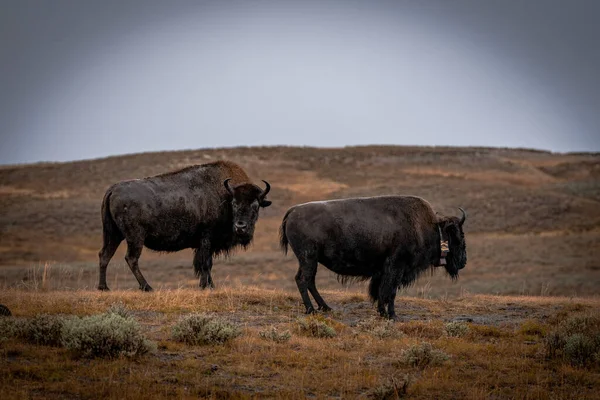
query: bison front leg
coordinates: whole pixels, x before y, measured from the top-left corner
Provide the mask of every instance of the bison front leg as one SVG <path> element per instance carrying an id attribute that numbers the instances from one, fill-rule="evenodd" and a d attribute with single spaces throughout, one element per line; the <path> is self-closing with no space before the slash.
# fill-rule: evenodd
<path id="1" fill-rule="evenodd" d="M 212 289 L 215 287 L 211 276 L 212 262 L 212 256 L 208 250 L 204 249 L 196 249 L 194 257 L 194 269 L 197 277 L 199 277 L 199 288 L 204 289 L 208 288 Z"/>

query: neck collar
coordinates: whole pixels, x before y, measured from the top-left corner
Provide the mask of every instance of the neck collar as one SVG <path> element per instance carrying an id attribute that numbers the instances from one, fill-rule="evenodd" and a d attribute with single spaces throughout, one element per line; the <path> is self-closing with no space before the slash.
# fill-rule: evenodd
<path id="1" fill-rule="evenodd" d="M 440 225 L 438 225 L 438 229 L 440 238 L 440 257 L 439 264 L 440 266 L 445 265 L 447 264 L 446 259 L 447 254 L 449 253 L 449 249 L 448 240 L 444 240 L 444 237 Z"/>

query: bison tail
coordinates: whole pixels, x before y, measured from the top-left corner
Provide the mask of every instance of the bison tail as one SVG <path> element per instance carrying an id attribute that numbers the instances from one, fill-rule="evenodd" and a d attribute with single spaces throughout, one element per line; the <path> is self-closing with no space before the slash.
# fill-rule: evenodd
<path id="1" fill-rule="evenodd" d="M 286 212 L 286 213 L 283 219 L 282 223 L 280 227 L 280 247 L 284 254 L 287 254 L 289 242 L 286 233 L 286 229 L 287 219 L 289 215 L 292 210 L 292 208 Z"/>
<path id="2" fill-rule="evenodd" d="M 110 198 L 112 194 L 112 190 L 110 188 L 106 193 L 103 199 L 101 212 L 103 232 L 103 237 L 104 245 L 106 245 L 115 239 L 115 236 L 122 237 L 122 235 L 118 227 L 114 221 L 112 215 L 110 211 Z"/>

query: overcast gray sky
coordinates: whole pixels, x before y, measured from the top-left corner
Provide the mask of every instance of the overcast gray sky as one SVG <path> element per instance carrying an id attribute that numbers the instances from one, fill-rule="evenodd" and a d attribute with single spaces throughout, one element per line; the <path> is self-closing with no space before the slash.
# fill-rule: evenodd
<path id="1" fill-rule="evenodd" d="M 72 160 L 146 151 L 246 145 L 278 145 L 340 146 L 362 144 L 457 145 L 524 147 L 562 151 L 600 151 L 600 1 L 525 0 L 283 1 L 171 1 L 1 0 L 0 5 L 0 164 Z"/>

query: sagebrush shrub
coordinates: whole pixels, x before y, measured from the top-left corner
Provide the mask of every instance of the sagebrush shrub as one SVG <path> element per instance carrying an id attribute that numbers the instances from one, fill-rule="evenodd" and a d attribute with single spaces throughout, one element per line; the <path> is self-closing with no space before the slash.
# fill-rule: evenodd
<path id="1" fill-rule="evenodd" d="M 600 362 L 600 313 L 575 316 L 563 321 L 552 331 L 544 338 L 544 343 L 547 357 L 551 358 L 557 358 L 570 363 L 575 366 L 588 366 L 592 364 Z"/>
<path id="2" fill-rule="evenodd" d="M 445 332 L 448 336 L 453 337 L 461 337 L 467 334 L 469 330 L 469 328 L 467 324 L 463 322 L 459 321 L 453 321 L 446 324 L 445 325 Z"/>
<path id="3" fill-rule="evenodd" d="M 368 392 L 368 397 L 375 400 L 388 400 L 397 399 L 406 395 L 408 387 L 411 383 L 411 379 L 409 375 L 405 375 L 405 376 L 398 378 L 393 377 L 383 384 L 376 387 Z"/>
<path id="4" fill-rule="evenodd" d="M 121 356 L 134 357 L 155 351 L 156 345 L 145 338 L 137 321 L 112 312 L 80 318 L 75 317 L 65 321 L 62 340 L 63 346 L 71 351 L 77 356 L 89 358 L 94 357 L 102 357 L 113 358 Z"/>
<path id="5" fill-rule="evenodd" d="M 361 331 L 369 333 L 381 339 L 388 338 L 400 338 L 406 335 L 396 327 L 394 321 L 390 320 L 384 320 L 380 318 L 375 317 L 371 317 L 371 318 L 358 322 L 357 326 Z"/>
<path id="6" fill-rule="evenodd" d="M 225 319 L 219 317 L 213 314 L 199 313 L 184 316 L 172 327 L 172 336 L 175 341 L 183 342 L 192 345 L 222 344 L 242 334 L 239 327 Z"/>
<path id="7" fill-rule="evenodd" d="M 18 320 L 11 318 L 0 318 L 0 342 L 16 337 L 18 334 Z"/>
<path id="8" fill-rule="evenodd" d="M 40 314 L 30 319 L 22 320 L 15 324 L 14 329 L 18 337 L 30 343 L 41 345 L 60 346 L 61 344 L 63 329 L 66 320 L 63 316 L 59 316 L 44 314 Z"/>
<path id="9" fill-rule="evenodd" d="M 289 341 L 291 337 L 291 333 L 287 330 L 279 332 L 274 326 L 269 329 L 259 332 L 260 337 L 266 340 L 270 340 L 274 341 L 278 343 L 283 343 Z"/>
<path id="10" fill-rule="evenodd" d="M 406 364 L 417 367 L 424 368 L 427 366 L 439 365 L 450 358 L 449 356 L 441 350 L 434 349 L 432 345 L 427 342 L 423 342 L 423 343 L 412 345 L 407 349 L 402 352 L 401 361 Z"/>
<path id="11" fill-rule="evenodd" d="M 325 319 L 320 318 L 316 316 L 308 316 L 310 317 L 298 318 L 296 322 L 300 332 L 306 335 L 319 338 L 330 338 L 335 337 L 337 333 L 333 327 L 329 325 Z"/>
<path id="12" fill-rule="evenodd" d="M 597 345 L 591 337 L 580 334 L 573 334 L 567 338 L 564 348 L 564 352 L 566 357 L 573 365 L 584 366 L 589 364 L 595 360 L 597 352 Z"/>
<path id="13" fill-rule="evenodd" d="M 107 313 L 110 313 L 119 315 L 125 318 L 133 318 L 133 313 L 123 302 L 119 301 L 114 303 L 108 308 Z"/>

